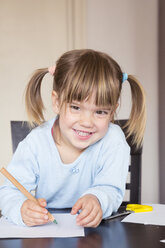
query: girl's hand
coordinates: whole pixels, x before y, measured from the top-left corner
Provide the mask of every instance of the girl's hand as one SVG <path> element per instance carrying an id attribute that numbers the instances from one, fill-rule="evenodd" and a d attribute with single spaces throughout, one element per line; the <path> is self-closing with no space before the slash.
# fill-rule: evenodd
<path id="1" fill-rule="evenodd" d="M 47 213 L 48 213 L 47 209 L 45 209 L 46 205 L 46 200 L 44 199 L 38 199 L 39 205 L 38 205 L 34 202 L 30 200 L 25 200 L 23 204 L 22 205 L 21 210 L 21 214 L 23 222 L 28 226 L 32 226 L 45 224 L 49 221 Z"/>
<path id="2" fill-rule="evenodd" d="M 100 223 L 102 219 L 102 210 L 99 202 L 96 196 L 95 196 L 91 194 L 87 194 L 79 199 L 72 208 L 71 214 L 75 214 L 80 210 L 81 210 L 80 214 L 76 217 L 77 224 L 86 227 L 97 227 Z"/>

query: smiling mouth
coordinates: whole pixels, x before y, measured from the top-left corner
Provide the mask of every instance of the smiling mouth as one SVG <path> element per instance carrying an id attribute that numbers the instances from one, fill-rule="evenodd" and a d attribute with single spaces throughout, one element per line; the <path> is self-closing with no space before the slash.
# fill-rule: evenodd
<path id="1" fill-rule="evenodd" d="M 74 129 L 73 129 L 75 133 L 79 135 L 80 136 L 85 137 L 92 136 L 90 135 L 94 134 L 94 132 L 90 132 L 82 131 Z"/>

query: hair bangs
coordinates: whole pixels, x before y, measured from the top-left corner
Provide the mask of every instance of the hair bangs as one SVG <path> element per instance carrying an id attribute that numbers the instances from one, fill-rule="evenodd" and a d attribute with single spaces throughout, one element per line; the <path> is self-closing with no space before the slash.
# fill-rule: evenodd
<path id="1" fill-rule="evenodd" d="M 81 102 L 85 100 L 90 98 L 94 93 L 95 97 L 95 104 L 98 106 L 115 106 L 117 102 L 116 97 L 116 88 L 114 80 L 112 77 L 112 71 L 110 71 L 109 66 L 110 65 L 107 65 L 106 61 L 100 61 L 100 57 L 98 58 L 94 58 L 90 56 L 87 56 L 77 63 L 70 74 L 67 79 L 67 86 L 64 91 L 65 91 L 64 96 L 64 101 L 70 103 L 74 101 L 78 101 Z M 115 94 L 114 92 L 115 89 Z"/>

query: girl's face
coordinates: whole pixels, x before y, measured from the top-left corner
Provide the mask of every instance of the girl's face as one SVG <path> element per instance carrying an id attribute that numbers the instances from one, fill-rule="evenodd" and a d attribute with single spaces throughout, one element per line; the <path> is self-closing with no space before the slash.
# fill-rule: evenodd
<path id="1" fill-rule="evenodd" d="M 53 108 L 55 113 L 59 115 L 59 126 L 60 136 L 59 134 L 60 139 L 59 141 L 60 145 L 65 145 L 65 147 L 69 146 L 69 148 L 73 148 L 80 152 L 89 146 L 95 143 L 99 140 L 104 137 L 108 129 L 109 122 L 111 121 L 112 116 L 112 112 L 110 107 L 99 107 L 94 104 L 94 96 L 82 102 L 74 101 L 70 104 L 63 104 L 60 109 L 57 96 L 55 92 L 52 94 L 53 100 Z"/>

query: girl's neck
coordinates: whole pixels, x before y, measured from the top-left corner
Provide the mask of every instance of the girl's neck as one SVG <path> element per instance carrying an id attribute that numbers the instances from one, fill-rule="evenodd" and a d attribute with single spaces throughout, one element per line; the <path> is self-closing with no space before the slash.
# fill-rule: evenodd
<path id="1" fill-rule="evenodd" d="M 64 164 L 69 164 L 74 162 L 80 155 L 80 154 L 84 151 L 75 149 L 71 146 L 68 146 L 64 141 L 63 143 L 61 136 L 58 123 L 58 120 L 56 120 L 53 126 L 53 130 L 52 132 L 54 141 L 58 150 L 61 160 Z"/>

